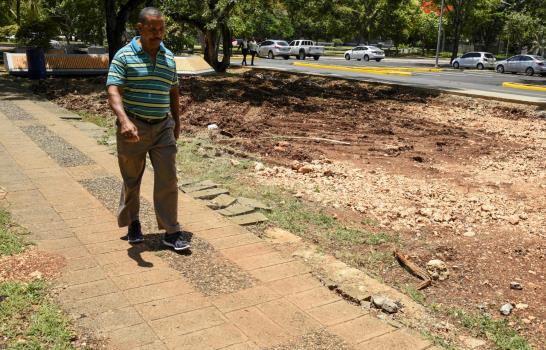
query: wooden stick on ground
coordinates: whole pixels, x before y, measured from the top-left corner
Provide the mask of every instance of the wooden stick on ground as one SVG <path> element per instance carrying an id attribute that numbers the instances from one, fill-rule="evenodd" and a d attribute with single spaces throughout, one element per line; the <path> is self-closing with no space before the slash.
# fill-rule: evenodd
<path id="1" fill-rule="evenodd" d="M 423 289 L 431 285 L 432 281 L 430 276 L 427 271 L 426 271 L 420 267 L 415 263 L 407 256 L 403 254 L 397 250 L 395 250 L 394 255 L 399 263 L 407 270 L 414 275 L 423 280 L 423 282 L 418 285 L 417 288 L 419 290 Z"/>
<path id="2" fill-rule="evenodd" d="M 259 138 L 266 139 L 295 139 L 299 140 L 318 141 L 327 142 L 335 144 L 344 145 L 351 145 L 351 143 L 343 141 L 317 137 L 313 137 L 293 136 L 289 136 L 278 135 L 274 136 L 269 136 L 261 137 Z"/>

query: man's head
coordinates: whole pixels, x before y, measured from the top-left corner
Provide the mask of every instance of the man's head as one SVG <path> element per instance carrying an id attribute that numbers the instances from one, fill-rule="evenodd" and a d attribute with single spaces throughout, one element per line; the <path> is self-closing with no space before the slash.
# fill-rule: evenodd
<path id="1" fill-rule="evenodd" d="M 138 22 L 137 27 L 139 32 L 141 36 L 141 41 L 143 45 L 153 49 L 159 48 L 160 44 L 164 37 L 165 33 L 165 22 L 162 13 L 158 9 L 151 7 L 146 7 L 141 10 L 139 14 Z"/>

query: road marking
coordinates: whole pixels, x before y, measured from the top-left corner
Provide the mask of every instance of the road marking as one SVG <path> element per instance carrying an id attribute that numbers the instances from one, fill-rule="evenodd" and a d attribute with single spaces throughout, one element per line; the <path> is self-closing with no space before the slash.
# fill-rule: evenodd
<path id="1" fill-rule="evenodd" d="M 391 69 L 384 69 L 380 70 L 363 68 L 331 65 L 323 65 L 319 64 L 305 63 L 296 62 L 292 65 L 297 66 L 315 68 L 324 69 L 328 69 L 348 71 L 364 73 L 387 75 L 411 76 L 414 75 L 410 72 L 404 71 L 398 71 Z"/>
<path id="2" fill-rule="evenodd" d="M 503 87 L 519 89 L 527 90 L 542 91 L 546 92 L 546 86 L 533 85 L 529 84 L 525 84 L 508 82 L 503 82 L 502 85 Z"/>

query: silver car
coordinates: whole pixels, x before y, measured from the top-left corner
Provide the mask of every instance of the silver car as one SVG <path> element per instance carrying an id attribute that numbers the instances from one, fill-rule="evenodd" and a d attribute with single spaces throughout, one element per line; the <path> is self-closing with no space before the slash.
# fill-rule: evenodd
<path id="1" fill-rule="evenodd" d="M 453 68 L 457 69 L 462 68 L 476 68 L 480 70 L 487 68 L 491 69 L 495 68 L 496 59 L 493 54 L 486 52 L 469 52 L 453 60 L 452 64 Z"/>
<path id="2" fill-rule="evenodd" d="M 545 60 L 543 57 L 532 55 L 517 55 L 505 60 L 497 62 L 496 71 L 499 73 L 511 72 L 512 73 L 524 73 L 529 76 L 536 74 L 546 75 L 546 69 Z"/>
<path id="3" fill-rule="evenodd" d="M 375 60 L 378 62 L 385 58 L 385 54 L 384 51 L 374 46 L 358 46 L 354 48 L 345 52 L 344 56 L 346 60 L 354 59 L 368 61 L 371 59 Z"/>
<path id="4" fill-rule="evenodd" d="M 287 42 L 282 40 L 267 40 L 259 44 L 258 51 L 258 56 L 262 57 L 266 57 L 270 59 L 274 59 L 275 57 L 280 56 L 284 58 L 284 59 L 288 59 L 290 54 L 290 48 Z"/>

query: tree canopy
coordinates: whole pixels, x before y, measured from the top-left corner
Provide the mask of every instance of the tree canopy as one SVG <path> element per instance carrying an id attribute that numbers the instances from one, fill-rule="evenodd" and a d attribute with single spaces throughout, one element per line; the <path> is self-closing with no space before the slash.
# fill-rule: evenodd
<path id="1" fill-rule="evenodd" d="M 95 0 L 5 0 L 0 3 L 0 35 L 8 36 L 28 21 L 49 20 L 65 38 L 67 42 L 74 39 L 91 44 L 107 44 L 111 55 L 125 43 L 125 35 L 135 33 L 136 15 L 142 6 L 158 6 L 164 11 L 167 25 L 167 36 L 165 40 L 174 51 L 180 52 L 201 43 L 205 58 L 214 68 L 221 71 L 228 66 L 232 39 L 253 36 L 259 40 L 307 38 L 313 40 L 340 43 L 374 43 L 392 41 L 395 46 L 418 47 L 424 51 L 435 50 L 438 24 L 439 0 L 184 0 L 103 0 L 99 3 Z M 543 0 L 445 0 L 446 6 L 444 29 L 445 48 L 451 51 L 452 58 L 457 56 L 461 46 L 501 53 L 507 52 L 515 53 L 525 48 L 535 53 L 544 54 L 546 43 L 546 7 Z"/>

